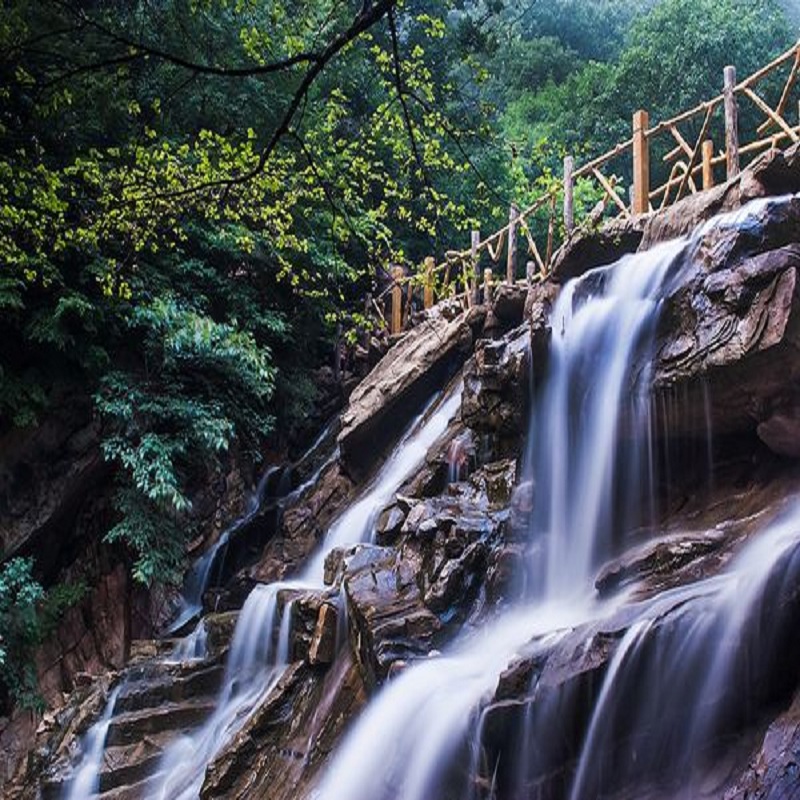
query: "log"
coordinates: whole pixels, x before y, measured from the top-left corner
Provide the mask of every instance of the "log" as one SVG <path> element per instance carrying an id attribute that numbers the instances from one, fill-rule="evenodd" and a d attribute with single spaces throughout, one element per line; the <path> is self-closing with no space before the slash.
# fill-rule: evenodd
<path id="1" fill-rule="evenodd" d="M 433 256 L 427 256 L 424 262 L 424 269 L 425 281 L 423 291 L 423 304 L 425 309 L 431 308 L 434 304 L 433 274 L 435 267 L 435 260 Z"/>
<path id="2" fill-rule="evenodd" d="M 403 276 L 403 268 L 399 266 L 392 267 L 392 277 L 393 281 L 392 294 L 391 323 L 390 332 L 395 335 L 400 332 L 402 328 L 402 288 L 401 283 Z"/>
<path id="3" fill-rule="evenodd" d="M 730 180 L 738 175 L 740 171 L 739 156 L 738 123 L 738 106 L 735 94 L 736 78 L 736 71 L 734 66 L 725 66 L 724 71 L 724 100 L 727 166 L 727 180 Z"/>
<path id="4" fill-rule="evenodd" d="M 507 263 L 506 278 L 508 283 L 511 284 L 515 281 L 516 267 L 517 235 L 517 226 L 519 215 L 519 210 L 516 204 L 512 203 L 509 212 L 509 222 L 508 229 L 509 233 L 507 257 Z"/>
<path id="5" fill-rule="evenodd" d="M 564 175 L 564 224 L 567 235 L 571 233 L 574 227 L 574 180 L 573 176 L 574 166 L 574 161 L 572 156 L 566 156 L 563 163 Z"/>
<path id="6" fill-rule="evenodd" d="M 713 140 L 706 139 L 702 145 L 702 181 L 703 189 L 707 190 L 713 187 L 714 183 L 713 166 Z"/>
<path id="7" fill-rule="evenodd" d="M 648 111 L 640 110 L 634 113 L 633 118 L 633 175 L 634 197 L 632 210 L 634 214 L 644 214 L 649 212 L 649 183 L 650 179 L 649 142 L 647 136 L 647 127 L 649 123 Z"/>

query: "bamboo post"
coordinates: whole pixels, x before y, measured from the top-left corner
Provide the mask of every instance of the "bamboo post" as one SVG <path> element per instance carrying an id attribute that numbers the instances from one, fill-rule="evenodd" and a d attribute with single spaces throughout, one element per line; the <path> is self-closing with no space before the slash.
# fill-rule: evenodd
<path id="1" fill-rule="evenodd" d="M 432 307 L 434 303 L 433 272 L 435 265 L 435 259 L 432 255 L 425 258 L 424 265 L 425 273 L 423 295 L 423 300 L 424 308 L 428 309 Z"/>
<path id="2" fill-rule="evenodd" d="M 391 325 L 390 330 L 391 334 L 397 334 L 401 331 L 402 319 L 402 287 L 400 283 L 403 277 L 403 269 L 399 266 L 394 266 L 391 273 L 393 282 L 392 292 Z"/>
<path id="3" fill-rule="evenodd" d="M 574 161 L 572 156 L 566 156 L 563 163 L 564 175 L 564 222 L 566 234 L 569 235 L 572 231 L 574 227 L 574 180 L 573 176 L 574 168 Z"/>
<path id="4" fill-rule="evenodd" d="M 725 124 L 727 180 L 730 180 L 738 175 L 740 170 L 739 159 L 738 120 L 738 108 L 735 94 L 736 78 L 736 72 L 735 67 L 729 65 L 724 68 L 724 102 Z"/>
<path id="5" fill-rule="evenodd" d="M 488 306 L 492 301 L 492 268 L 485 268 L 483 273 L 484 295 L 484 304 Z"/>
<path id="6" fill-rule="evenodd" d="M 650 176 L 649 144 L 646 132 L 649 124 L 649 113 L 644 110 L 637 110 L 633 116 L 633 181 L 634 195 L 632 213 L 637 214 L 649 213 Z"/>
<path id="7" fill-rule="evenodd" d="M 713 187 L 714 183 L 713 166 L 713 141 L 709 139 L 703 141 L 702 148 L 702 179 L 703 189 L 707 190 Z"/>
<path id="8" fill-rule="evenodd" d="M 507 283 L 514 284 L 516 272 L 517 231 L 517 227 L 519 214 L 519 210 L 516 204 L 512 203 L 510 207 L 509 214 L 508 244 L 506 277 Z"/>

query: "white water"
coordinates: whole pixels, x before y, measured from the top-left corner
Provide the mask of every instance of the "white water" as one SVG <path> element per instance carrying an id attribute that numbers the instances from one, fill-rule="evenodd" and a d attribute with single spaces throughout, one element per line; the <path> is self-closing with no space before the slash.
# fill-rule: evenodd
<path id="1" fill-rule="evenodd" d="M 100 771 L 102 766 L 105 742 L 112 719 L 116 701 L 122 687 L 121 683 L 112 690 L 107 700 L 106 706 L 102 716 L 89 730 L 85 735 L 82 748 L 85 754 L 80 768 L 75 774 L 66 791 L 65 800 L 85 800 L 96 793 L 99 787 Z"/>
<path id="2" fill-rule="evenodd" d="M 533 607 L 525 605 L 485 626 L 481 634 L 456 643 L 450 655 L 415 665 L 382 690 L 348 737 L 321 782 L 317 800 L 431 800 L 445 789 L 467 798 L 469 787 L 455 788 L 449 771 L 456 753 L 469 745 L 479 728 L 476 710 L 496 686 L 499 676 L 519 649 L 536 637 L 557 632 L 609 612 L 609 608 L 589 602 L 590 570 L 605 547 L 596 542 L 611 524 L 612 493 L 619 467 L 616 449 L 617 421 L 633 352 L 641 346 L 657 315 L 657 292 L 672 262 L 685 245 L 678 241 L 595 272 L 582 283 L 567 284 L 554 310 L 550 370 L 535 426 L 540 438 L 532 446 L 538 515 L 533 522 L 534 537 L 541 539 L 547 569 L 533 578 L 544 582 L 543 599 Z M 595 294 L 577 295 L 587 286 L 596 286 Z"/>
<path id="3" fill-rule="evenodd" d="M 622 785 L 654 779 L 679 778 L 686 796 L 692 796 L 691 781 L 702 778 L 701 771 L 716 729 L 731 714 L 743 714 L 754 701 L 752 686 L 762 669 L 776 657 L 769 629 L 760 630 L 760 616 L 771 611 L 766 605 L 769 585 L 778 581 L 771 594 L 779 595 L 782 581 L 800 578 L 800 502 L 795 504 L 741 551 L 725 574 L 667 594 L 646 605 L 617 648 L 609 667 L 591 720 L 569 799 L 592 797 L 616 781 Z M 746 666 L 748 688 L 737 692 L 736 671 Z M 771 622 L 778 628 L 778 620 L 771 614 Z"/>
<path id="4" fill-rule="evenodd" d="M 539 636 L 577 625 L 611 612 L 594 600 L 593 576 L 598 564 L 618 547 L 615 537 L 637 523 L 650 505 L 655 471 L 649 405 L 649 367 L 633 375 L 635 363 L 647 365 L 661 298 L 684 258 L 715 225 L 709 224 L 691 240 L 671 242 L 594 271 L 564 287 L 553 312 L 549 371 L 529 434 L 528 476 L 535 481 L 535 508 L 531 523 L 532 566 L 526 583 L 533 583 L 535 599 L 487 624 L 479 636 L 469 633 L 456 642 L 448 655 L 412 665 L 382 689 L 347 736 L 322 775 L 314 800 L 431 800 L 438 797 L 471 798 L 480 794 L 475 785 L 459 784 L 476 776 L 463 774 L 463 763 L 475 764 L 481 704 L 491 696 L 500 675 L 522 646 Z M 634 625 L 617 654 L 621 661 L 634 651 L 651 626 L 646 620 Z M 551 736 L 546 713 L 527 717 L 536 728 L 520 732 L 522 743 Z M 749 215 L 761 211 L 761 202 L 718 221 L 720 225 L 748 224 Z M 579 774 L 572 800 L 595 797 Z M 600 703 L 615 695 L 620 708 L 633 699 L 607 688 Z M 602 738 L 593 724 L 586 750 Z M 680 696 L 683 687 L 678 680 L 665 700 Z M 608 679 L 613 682 L 621 665 L 611 664 Z M 762 562 L 767 575 L 774 562 L 774 550 L 772 560 Z M 700 598 L 712 587 L 699 587 Z"/>
<path id="5" fill-rule="evenodd" d="M 428 409 L 414 421 L 392 454 L 358 499 L 330 527 L 321 546 L 294 580 L 257 586 L 247 598 L 236 625 L 220 696 L 214 714 L 199 730 L 176 741 L 165 752 L 149 789 L 149 796 L 163 800 L 191 800 L 198 797 L 208 763 L 246 722 L 275 686 L 291 660 L 289 653 L 292 603 L 287 601 L 279 620 L 279 594 L 282 590 L 323 589 L 324 558 L 332 549 L 371 540 L 375 519 L 401 485 L 421 465 L 431 446 L 442 435 L 460 407 L 462 385 L 459 381 L 432 411 Z"/>
<path id="6" fill-rule="evenodd" d="M 208 586 L 212 570 L 217 562 L 218 554 L 224 551 L 233 535 L 256 516 L 261 507 L 268 481 L 281 467 L 272 465 L 263 474 L 248 501 L 245 513 L 225 529 L 213 546 L 195 561 L 185 576 L 180 608 L 175 620 L 170 627 L 170 631 L 178 631 L 191 620 L 199 614 L 202 609 L 202 597 Z"/>
<path id="7" fill-rule="evenodd" d="M 642 483 L 649 428 L 648 375 L 632 376 L 633 356 L 647 347 L 657 319 L 660 289 L 668 270 L 686 246 L 683 240 L 664 244 L 644 253 L 626 257 L 610 268 L 600 268 L 564 287 L 553 310 L 549 376 L 531 427 L 533 455 L 530 467 L 536 483 L 536 500 L 532 523 L 532 539 L 546 539 L 540 544 L 544 557 L 532 579 L 547 599 L 571 597 L 589 590 L 594 567 L 612 552 L 613 534 L 632 521 L 621 517 L 616 495 L 621 481 L 633 497 L 650 492 Z M 619 435 L 623 414 L 628 418 L 627 447 L 620 444 Z"/>

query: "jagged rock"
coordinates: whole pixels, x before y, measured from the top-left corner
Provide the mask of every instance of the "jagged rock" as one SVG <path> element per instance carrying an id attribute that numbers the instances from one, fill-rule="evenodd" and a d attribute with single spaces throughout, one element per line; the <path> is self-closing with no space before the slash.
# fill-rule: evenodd
<path id="1" fill-rule="evenodd" d="M 208 767 L 201 795 L 202 800 L 221 797 L 231 800 L 248 800 L 253 797 L 269 796 L 271 800 L 295 800 L 306 795 L 315 775 L 341 736 L 345 726 L 358 712 L 367 700 L 360 670 L 346 653 L 336 661 L 320 681 L 318 671 L 301 662 L 291 665 L 268 697 L 233 740 Z"/>
<path id="2" fill-rule="evenodd" d="M 425 655 L 432 647 L 441 628 L 439 620 L 424 604 L 417 580 L 422 561 L 407 548 L 402 555 L 392 548 L 365 545 L 359 547 L 346 562 L 344 584 L 347 593 L 352 641 L 357 642 L 357 657 L 369 686 L 385 680 L 392 663 L 397 660 L 409 661 Z"/>
<path id="3" fill-rule="evenodd" d="M 727 535 L 722 531 L 712 530 L 694 534 L 678 534 L 646 544 L 640 548 L 627 551 L 623 556 L 609 563 L 600 570 L 595 585 L 600 595 L 608 594 L 633 581 L 647 580 L 651 584 L 659 579 L 671 578 L 679 570 L 697 559 L 704 558 L 721 547 Z"/>
<path id="4" fill-rule="evenodd" d="M 525 304 L 528 291 L 528 284 L 510 284 L 503 282 L 496 286 L 492 298 L 491 313 L 503 331 L 518 327 L 523 321 Z"/>
<path id="5" fill-rule="evenodd" d="M 372 467 L 390 441 L 394 440 L 412 415 L 422 404 L 466 358 L 472 346 L 472 334 L 462 315 L 450 321 L 439 315 L 434 315 L 404 335 L 401 341 L 393 347 L 351 395 L 349 404 L 342 416 L 342 430 L 339 436 L 342 460 L 351 474 L 361 477 Z"/>
<path id="6" fill-rule="evenodd" d="M 764 442 L 784 455 L 793 453 L 797 445 L 791 421 L 800 400 L 800 320 L 797 286 L 800 246 L 791 242 L 800 238 L 800 200 L 794 199 L 780 203 L 767 203 L 744 224 L 736 220 L 710 232 L 691 256 L 691 263 L 678 275 L 678 284 L 666 300 L 657 333 L 652 381 L 656 392 L 683 392 L 685 411 L 669 421 L 671 437 L 701 435 L 710 419 L 715 436 L 759 429 Z"/>
<path id="7" fill-rule="evenodd" d="M 531 285 L 526 299 L 525 316 L 529 323 L 530 327 L 531 357 L 531 369 L 535 380 L 540 380 L 544 376 L 550 339 L 550 316 L 559 292 L 559 285 L 551 281 Z"/>
<path id="8" fill-rule="evenodd" d="M 324 469 L 315 485 L 293 505 L 283 512 L 278 534 L 267 543 L 257 564 L 241 573 L 251 588 L 253 582 L 267 582 L 279 580 L 297 569 L 302 560 L 315 548 L 332 520 L 352 495 L 354 483 L 343 471 L 338 461 L 334 461 L 328 468 Z"/>
<path id="9" fill-rule="evenodd" d="M 399 533 L 407 514 L 401 509 L 399 505 L 394 504 L 383 511 L 379 517 L 376 526 L 376 536 L 379 544 L 387 544 Z"/>
<path id="10" fill-rule="evenodd" d="M 481 340 L 477 343 L 474 356 L 465 367 L 461 414 L 463 423 L 478 434 L 488 434 L 496 436 L 502 443 L 496 455 L 502 455 L 512 449 L 510 442 L 518 442 L 524 430 L 527 378 L 527 330 L 516 329 L 497 341 Z"/>
<path id="11" fill-rule="evenodd" d="M 232 640 L 235 627 L 238 617 L 238 611 L 208 614 L 203 617 L 207 636 L 207 648 L 210 656 L 215 657 L 223 653 L 229 646 Z"/>
<path id="12" fill-rule="evenodd" d="M 746 769 L 721 795 L 726 800 L 795 800 L 798 795 L 800 772 L 800 693 L 798 693 L 789 709 L 778 717 L 768 728 L 754 756 L 752 756 Z"/>

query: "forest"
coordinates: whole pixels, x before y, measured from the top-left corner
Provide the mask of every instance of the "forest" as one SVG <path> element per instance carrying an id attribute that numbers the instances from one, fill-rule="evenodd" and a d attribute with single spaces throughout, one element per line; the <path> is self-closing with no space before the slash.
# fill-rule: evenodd
<path id="1" fill-rule="evenodd" d="M 632 112 L 645 107 L 657 121 L 718 92 L 727 63 L 746 76 L 796 42 L 800 8 L 791 0 L 349 0 L 170 0 L 123 1 L 7 0 L 0 21 L 0 429 L 4 438 L 34 427 L 65 399 L 89 403 L 102 431 L 102 453 L 114 476 L 114 509 L 103 538 L 124 552 L 133 578 L 145 586 L 180 582 L 195 529 L 195 493 L 232 451 L 256 465 L 267 451 L 298 451 L 317 431 L 318 372 L 375 322 L 364 314 L 364 297 L 385 284 L 390 263 L 416 271 L 425 257 L 467 244 L 470 229 L 493 230 L 506 221 L 510 202 L 524 204 L 553 183 L 566 154 L 589 159 L 629 136 Z M 29 659 L 67 607 L 82 597 L 81 583 L 61 583 L 33 552 L 4 558 L 0 573 L 0 678 L 12 700 L 35 707 L 40 703 Z M 578 214 L 587 214 L 597 197 L 578 186 Z"/>

